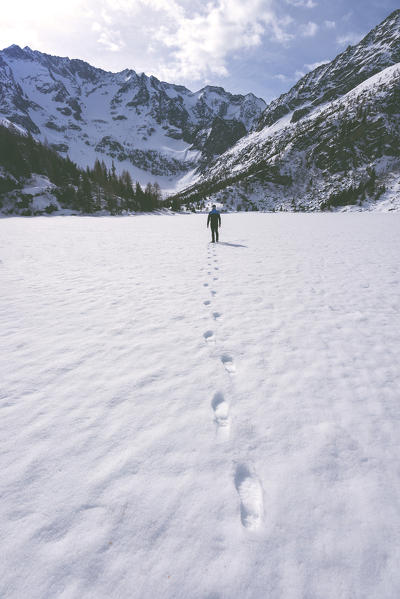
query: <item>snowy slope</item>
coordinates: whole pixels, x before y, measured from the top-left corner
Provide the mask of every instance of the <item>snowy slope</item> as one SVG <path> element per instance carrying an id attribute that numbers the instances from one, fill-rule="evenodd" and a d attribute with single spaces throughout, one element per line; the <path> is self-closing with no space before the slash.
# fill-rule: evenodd
<path id="1" fill-rule="evenodd" d="M 294 122 L 314 110 L 316 106 L 329 102 L 342 96 L 373 75 L 394 64 L 400 62 L 400 46 L 399 42 L 400 26 L 400 10 L 396 10 L 388 16 L 385 20 L 372 30 L 356 46 L 350 46 L 332 61 L 318 67 L 303 77 L 287 92 L 269 104 L 261 116 L 258 129 L 272 125 L 283 116 L 289 114 Z"/>
<path id="2" fill-rule="evenodd" d="M 330 63 L 319 67 L 304 77 L 288 92 L 269 105 L 264 112 L 257 129 L 241 139 L 206 168 L 200 177 L 180 194 L 179 198 L 185 202 L 218 201 L 230 208 L 272 210 L 316 210 L 356 204 L 360 209 L 369 209 L 385 205 L 391 209 L 399 206 L 398 196 L 392 183 L 400 174 L 400 152 L 398 140 L 400 135 L 399 87 L 400 81 L 400 10 L 393 13 L 354 47 L 350 47 Z"/>
<path id="3" fill-rule="evenodd" d="M 244 96 L 230 94 L 221 88 L 208 86 L 194 93 L 183 87 L 166 83 L 128 69 L 118 73 L 105 72 L 81 61 L 47 55 L 30 49 L 12 46 L 0 52 L 0 114 L 27 129 L 39 139 L 48 141 L 63 155 L 68 154 L 79 166 L 92 166 L 96 157 L 110 165 L 114 158 L 118 170 L 126 169 L 142 183 L 157 179 L 163 188 L 176 187 L 178 180 L 199 165 L 206 157 L 202 152 L 209 136 L 221 120 L 228 131 L 222 130 L 218 139 L 220 153 L 228 147 L 223 138 L 235 125 L 243 128 L 239 131 L 234 131 L 233 142 L 251 129 L 265 107 L 265 102 L 251 94 Z"/>
<path id="4" fill-rule="evenodd" d="M 256 206 L 260 209 L 320 209 L 345 190 L 354 189 L 354 202 L 364 209 L 378 206 L 377 200 L 388 199 L 392 181 L 400 176 L 400 154 L 398 141 L 400 134 L 400 113 L 398 108 L 400 77 L 400 63 L 387 68 L 371 77 L 340 98 L 318 107 L 299 121 L 291 120 L 292 113 L 284 116 L 272 125 L 247 136 L 216 160 L 197 182 L 182 193 L 183 200 L 195 200 L 206 196 L 229 205 Z M 399 207 L 397 192 L 390 195 L 393 206 Z M 370 183 L 372 170 L 374 182 Z"/>
<path id="5" fill-rule="evenodd" d="M 59 597 L 65 599 L 147 598 L 168 599 L 339 599 L 397 599 L 400 593 L 399 552 L 400 519 L 398 350 L 400 342 L 399 216 L 378 214 L 223 215 L 222 243 L 209 247 L 204 215 L 160 217 L 4 219 L 0 223 L 0 370 L 0 536 L 3 544 L 0 565 L 0 596 L 5 599 Z"/>

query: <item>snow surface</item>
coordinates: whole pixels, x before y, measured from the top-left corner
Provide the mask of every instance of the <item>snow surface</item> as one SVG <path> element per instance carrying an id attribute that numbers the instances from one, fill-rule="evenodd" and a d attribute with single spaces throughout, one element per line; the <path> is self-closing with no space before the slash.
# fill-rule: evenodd
<path id="1" fill-rule="evenodd" d="M 204 215 L 113 217 L 61 217 L 13 218 L 0 220 L 0 342 L 1 348 L 0 431 L 0 597 L 5 598 L 42 598 L 339 599 L 397 599 L 400 595 L 400 483 L 399 454 L 400 425 L 398 356 L 400 345 L 400 251 L 398 214 L 248 214 L 222 215 L 221 244 L 209 245 Z"/>

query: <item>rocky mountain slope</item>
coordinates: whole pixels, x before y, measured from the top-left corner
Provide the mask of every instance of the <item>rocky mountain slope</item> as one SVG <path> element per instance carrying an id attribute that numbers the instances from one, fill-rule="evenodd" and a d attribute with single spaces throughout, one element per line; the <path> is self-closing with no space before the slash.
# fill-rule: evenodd
<path id="1" fill-rule="evenodd" d="M 128 69 L 118 73 L 105 72 L 82 61 L 52 56 L 13 45 L 0 52 L 0 116 L 23 127 L 41 141 L 45 141 L 64 156 L 68 156 L 80 166 L 92 166 L 96 158 L 104 160 L 109 168 L 114 159 L 117 171 L 128 170 L 133 178 L 143 183 L 157 180 L 164 189 L 180 187 L 190 179 L 190 173 L 223 152 L 254 127 L 266 105 L 264 101 L 252 95 L 233 95 L 218 87 L 208 86 L 194 93 L 182 86 L 169 84 Z"/>
<path id="2" fill-rule="evenodd" d="M 105 163 L 96 160 L 93 168 L 79 168 L 73 161 L 63 157 L 48 145 L 43 144 L 36 140 L 21 127 L 13 124 L 5 118 L 0 118 L 0 215 L 10 215 L 33 216 L 43 214 L 90 214 L 94 213 L 113 214 L 121 214 L 135 212 L 149 212 L 163 207 L 160 187 L 156 184 L 148 183 L 145 188 L 133 182 L 128 172 L 124 170 L 119 176 L 115 168 L 107 169 Z"/>
<path id="3" fill-rule="evenodd" d="M 394 64 L 400 62 L 400 9 L 391 14 L 387 19 L 375 28 L 356 46 L 350 46 L 329 63 L 320 66 L 300 79 L 294 87 L 269 104 L 263 113 L 257 128 L 261 131 L 263 127 L 272 125 L 285 115 L 291 113 L 291 122 L 295 122 L 312 112 L 314 108 L 332 101 L 342 96 L 373 75 Z"/>
<path id="4" fill-rule="evenodd" d="M 358 45 L 348 48 L 330 63 L 319 67 L 301 79 L 290 91 L 271 103 L 263 112 L 255 131 L 243 138 L 208 166 L 196 183 L 177 196 L 176 201 L 201 203 L 207 199 L 231 206 L 247 209 L 282 209 L 297 210 L 320 209 L 352 204 L 370 207 L 378 200 L 386 203 L 389 209 L 398 206 L 400 161 L 400 10 L 397 10 L 365 37 Z"/>

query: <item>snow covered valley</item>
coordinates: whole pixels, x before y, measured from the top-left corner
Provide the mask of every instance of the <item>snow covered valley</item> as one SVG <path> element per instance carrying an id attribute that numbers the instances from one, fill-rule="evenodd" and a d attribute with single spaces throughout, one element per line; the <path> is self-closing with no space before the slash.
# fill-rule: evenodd
<path id="1" fill-rule="evenodd" d="M 285 214 L 245 213 L 222 215 L 221 244 L 210 244 L 205 215 L 106 217 L 45 217 L 0 219 L 0 540 L 0 596 L 5 599 L 137 599 L 397 599 L 400 595 L 400 392 L 398 358 L 400 347 L 400 218 L 397 213 Z"/>

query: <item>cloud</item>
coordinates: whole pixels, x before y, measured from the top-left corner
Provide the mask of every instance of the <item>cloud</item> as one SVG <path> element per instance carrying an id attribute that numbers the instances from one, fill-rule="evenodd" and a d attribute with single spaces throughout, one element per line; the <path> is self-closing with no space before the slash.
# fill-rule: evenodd
<path id="1" fill-rule="evenodd" d="M 299 69 L 295 71 L 294 79 L 297 80 L 305 76 L 308 72 L 312 71 L 320 66 L 324 65 L 329 63 L 331 61 L 325 60 L 321 61 L 320 61 L 313 63 L 304 64 L 304 69 Z"/>
<path id="2" fill-rule="evenodd" d="M 92 26 L 92 31 L 100 33 L 97 39 L 99 44 L 103 45 L 106 49 L 112 52 L 118 52 L 126 46 L 125 42 L 121 38 L 121 33 L 117 30 L 113 30 L 106 28 L 102 25 L 95 21 Z"/>
<path id="3" fill-rule="evenodd" d="M 297 7 L 308 8 L 312 8 L 316 7 L 319 3 L 312 1 L 314 0 L 286 0 L 286 3 L 293 6 Z"/>
<path id="4" fill-rule="evenodd" d="M 303 65 L 310 71 L 311 71 L 317 68 L 330 62 L 329 60 L 322 60 L 324 61 L 320 61 L 313 63 Z"/>
<path id="5" fill-rule="evenodd" d="M 208 4 L 206 10 L 188 17 L 179 10 L 176 11 L 174 22 L 171 26 L 167 24 L 152 32 L 156 40 L 161 44 L 171 49 L 170 60 L 171 66 L 163 69 L 166 76 L 170 76 L 178 70 L 185 76 L 196 79 L 209 74 L 224 75 L 228 74 L 226 58 L 230 53 L 260 45 L 266 22 L 270 17 L 267 12 L 264 16 L 260 14 L 261 3 L 256 0 L 250 3 L 249 9 L 235 0 L 234 2 L 219 2 L 213 5 Z"/>
<path id="6" fill-rule="evenodd" d="M 287 31 L 287 28 L 294 23 L 293 18 L 287 15 L 278 19 L 274 14 L 271 14 L 266 24 L 270 27 L 272 33 L 274 41 L 284 44 L 292 40 L 295 36 L 291 33 Z"/>
<path id="7" fill-rule="evenodd" d="M 353 16 L 354 12 L 351 10 L 342 16 L 342 18 L 341 18 L 343 22 L 348 22 Z"/>
<path id="8" fill-rule="evenodd" d="M 284 82 L 291 81 L 292 79 L 286 75 L 282 74 L 279 73 L 279 74 L 274 75 L 274 78 L 282 82 Z"/>
<path id="9" fill-rule="evenodd" d="M 3 2 L 1 8 L 0 49 L 15 43 L 22 46 L 29 45 L 36 49 L 50 50 L 43 45 L 43 39 L 49 38 L 60 39 L 72 30 L 79 28 L 80 22 L 86 18 L 85 8 L 79 0 L 68 0 L 68 2 L 55 2 L 51 0 L 37 0 L 33 2 L 29 0 L 14 0 L 10 2 Z"/>
<path id="10" fill-rule="evenodd" d="M 236 55 L 261 45 L 266 36 L 278 43 L 285 44 L 295 37 L 288 30 L 294 21 L 288 15 L 278 16 L 274 9 L 274 0 L 247 0 L 246 4 L 239 0 L 215 0 L 205 3 L 199 0 L 192 2 L 185 0 L 116 0 L 101 0 L 102 12 L 101 33 L 97 41 L 112 50 L 111 43 L 121 48 L 123 43 L 128 47 L 130 40 L 122 34 L 121 21 L 138 20 L 141 24 L 140 36 L 144 46 L 141 54 L 147 54 L 147 50 L 159 59 L 155 69 L 157 76 L 170 80 L 176 80 L 178 74 L 181 79 L 201 80 L 213 76 L 227 76 L 229 72 L 228 61 Z"/>
<path id="11" fill-rule="evenodd" d="M 343 46 L 354 45 L 358 43 L 364 36 L 364 34 L 362 34 L 354 32 L 349 32 L 347 33 L 337 37 L 337 42 L 338 44 Z"/>
<path id="12" fill-rule="evenodd" d="M 319 26 L 315 23 L 310 21 L 306 24 L 301 25 L 299 29 L 300 30 L 300 34 L 304 37 L 311 37 L 315 36 L 319 28 Z"/>
<path id="13" fill-rule="evenodd" d="M 336 22 L 334 21 L 326 20 L 325 19 L 324 24 L 327 29 L 334 29 L 336 26 Z"/>
<path id="14" fill-rule="evenodd" d="M 151 74 L 163 79 L 191 85 L 194 81 L 208 82 L 229 75 L 233 61 L 246 53 L 250 53 L 264 44 L 277 44 L 285 46 L 294 38 L 294 21 L 282 8 L 282 3 L 277 0 L 201 0 L 70 0 L 66 3 L 52 0 L 14 0 L 2 8 L 2 27 L 0 31 L 0 46 L 4 47 L 11 44 L 30 45 L 35 49 L 64 56 L 78 57 L 108 70 L 121 70 L 128 67 Z M 306 6 L 311 0 L 293 0 Z"/>

